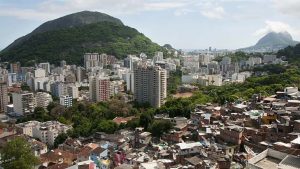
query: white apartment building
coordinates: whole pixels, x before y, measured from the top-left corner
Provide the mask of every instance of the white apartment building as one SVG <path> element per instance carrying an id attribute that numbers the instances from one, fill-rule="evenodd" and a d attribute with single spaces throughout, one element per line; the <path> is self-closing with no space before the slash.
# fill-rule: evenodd
<path id="1" fill-rule="evenodd" d="M 39 67 L 45 70 L 45 75 L 48 76 L 49 76 L 50 72 L 50 63 L 48 62 L 44 63 L 40 63 L 39 66 Z"/>
<path id="2" fill-rule="evenodd" d="M 73 102 L 73 98 L 72 97 L 68 95 L 63 95 L 65 96 L 60 96 L 60 105 L 67 107 L 71 107 Z"/>
<path id="3" fill-rule="evenodd" d="M 110 63 L 112 63 L 115 58 L 112 56 L 106 55 L 108 54 L 91 53 L 88 53 L 84 54 L 84 61 L 85 67 L 87 70 L 94 67 L 102 67 Z"/>
<path id="4" fill-rule="evenodd" d="M 253 67 L 254 65 L 258 65 L 262 63 L 262 59 L 259 57 L 249 57 L 247 63 L 250 67 Z"/>
<path id="5" fill-rule="evenodd" d="M 7 82 L 8 86 L 12 86 L 17 83 L 17 74 L 15 73 L 8 73 L 8 81 Z"/>
<path id="6" fill-rule="evenodd" d="M 70 96 L 74 99 L 77 99 L 79 96 L 79 91 L 77 86 L 73 85 L 69 85 L 67 88 L 67 92 L 69 96 Z"/>
<path id="7" fill-rule="evenodd" d="M 156 64 L 154 63 L 159 62 L 163 61 L 163 52 L 156 52 L 153 58 L 153 63 Z"/>
<path id="8" fill-rule="evenodd" d="M 57 121 L 37 122 L 39 121 L 29 121 L 27 122 L 16 124 L 17 130 L 19 133 L 27 135 L 38 139 L 42 142 L 53 147 L 55 138 L 61 133 L 66 133 L 72 127 L 63 124 Z"/>
<path id="9" fill-rule="evenodd" d="M 36 106 L 36 100 L 34 94 L 30 92 L 24 92 L 20 93 L 13 93 L 13 98 L 14 112 L 19 114 L 22 115 L 27 115 L 33 113 Z"/>
<path id="10" fill-rule="evenodd" d="M 141 59 L 141 58 L 138 57 L 134 55 L 128 55 L 127 58 L 124 59 L 124 67 L 128 68 L 133 71 L 136 66 L 137 62 L 142 60 Z"/>
<path id="11" fill-rule="evenodd" d="M 52 97 L 49 93 L 43 92 L 37 92 L 36 95 L 36 104 L 37 102 L 36 106 L 39 107 L 43 107 L 45 110 L 49 104 L 53 101 Z"/>
<path id="12" fill-rule="evenodd" d="M 188 68 L 194 71 L 197 71 L 199 69 L 200 65 L 199 60 L 199 56 L 197 55 L 193 56 L 184 56 L 183 59 L 183 66 Z"/>
<path id="13" fill-rule="evenodd" d="M 222 75 L 218 74 L 214 75 L 207 75 L 199 76 L 198 81 L 200 85 L 207 86 L 211 85 L 216 86 L 222 86 Z"/>
<path id="14" fill-rule="evenodd" d="M 213 55 L 205 54 L 200 54 L 199 57 L 199 61 L 201 65 L 207 65 L 211 62 L 214 57 Z"/>
<path id="15" fill-rule="evenodd" d="M 133 71 L 130 71 L 126 73 L 125 76 L 126 86 L 126 90 L 131 92 L 134 93 L 134 75 Z"/>
<path id="16" fill-rule="evenodd" d="M 134 98 L 137 102 L 142 103 L 150 103 L 151 106 L 155 107 L 159 107 L 164 104 L 165 99 L 167 95 L 167 80 L 166 76 L 167 76 L 166 70 L 158 66 L 150 66 L 146 64 L 148 63 L 142 62 L 137 67 L 134 71 Z"/>

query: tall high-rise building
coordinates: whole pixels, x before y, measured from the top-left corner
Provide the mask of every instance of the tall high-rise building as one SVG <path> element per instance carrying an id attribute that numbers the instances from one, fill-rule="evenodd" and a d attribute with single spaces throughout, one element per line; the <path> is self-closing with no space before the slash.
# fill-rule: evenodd
<path id="1" fill-rule="evenodd" d="M 111 95 L 110 85 L 110 81 L 109 77 L 104 76 L 100 75 L 101 76 L 91 76 L 89 79 L 90 101 L 96 102 L 105 101 L 109 100 Z"/>
<path id="2" fill-rule="evenodd" d="M 155 107 L 159 107 L 164 104 L 165 99 L 167 95 L 167 80 L 166 76 L 167 76 L 166 70 L 158 66 L 150 66 L 145 63 L 140 63 L 134 71 L 134 98 L 137 102 L 142 103 L 148 103 L 152 106 Z"/>
<path id="3" fill-rule="evenodd" d="M 0 113 L 6 113 L 7 111 L 6 112 L 6 107 L 8 104 L 8 96 L 7 85 L 4 83 L 0 83 Z"/>
<path id="4" fill-rule="evenodd" d="M 13 98 L 14 112 L 19 114 L 22 115 L 27 115 L 33 113 L 36 106 L 36 100 L 34 94 L 30 92 L 22 92 L 18 93 L 13 93 Z"/>

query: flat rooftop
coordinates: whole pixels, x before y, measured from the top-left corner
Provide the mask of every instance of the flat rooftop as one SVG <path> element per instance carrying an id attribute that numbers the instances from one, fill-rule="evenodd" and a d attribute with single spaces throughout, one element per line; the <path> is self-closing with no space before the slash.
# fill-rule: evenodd
<path id="1" fill-rule="evenodd" d="M 278 165 L 281 161 L 281 160 L 271 157 L 267 156 L 269 157 L 264 158 L 256 163 L 255 165 L 261 168 L 266 169 L 276 169 Z"/>

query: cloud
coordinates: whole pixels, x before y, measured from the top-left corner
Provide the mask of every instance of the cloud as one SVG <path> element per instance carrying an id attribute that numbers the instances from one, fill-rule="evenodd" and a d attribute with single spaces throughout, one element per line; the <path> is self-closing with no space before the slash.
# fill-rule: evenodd
<path id="1" fill-rule="evenodd" d="M 300 17 L 300 4 L 299 0 L 272 0 L 274 7 L 282 13 L 288 15 L 296 17 Z"/>
<path id="2" fill-rule="evenodd" d="M 21 7 L 17 8 L 18 4 L 12 4 L 4 6 L 6 7 L 0 5 L 0 16 L 8 16 L 15 17 L 21 19 L 35 20 L 39 20 L 43 21 L 56 18 L 63 15 L 71 13 L 85 10 L 98 11 L 114 15 L 133 14 L 145 11 L 160 11 L 172 9 L 177 10 L 186 6 L 190 3 L 190 0 L 166 0 L 162 1 L 152 0 L 44 0 L 34 5 L 30 8 L 25 8 Z"/>
<path id="3" fill-rule="evenodd" d="M 279 21 L 271 21 L 267 20 L 269 21 L 265 21 L 266 26 L 262 28 L 257 30 L 254 34 L 256 36 L 262 36 L 270 32 L 284 32 L 286 31 L 295 36 L 300 35 L 300 31 L 299 30 L 294 28 L 287 24 Z"/>
<path id="4" fill-rule="evenodd" d="M 226 13 L 223 7 L 216 2 L 218 1 L 204 1 L 206 2 L 201 2 L 197 5 L 200 6 L 200 12 L 203 16 L 213 19 L 222 19 Z"/>
<path id="5" fill-rule="evenodd" d="M 174 12 L 175 17 L 176 16 L 180 16 L 187 15 L 187 14 L 195 12 L 195 11 L 191 9 L 183 8 L 184 9 L 179 9 Z"/>

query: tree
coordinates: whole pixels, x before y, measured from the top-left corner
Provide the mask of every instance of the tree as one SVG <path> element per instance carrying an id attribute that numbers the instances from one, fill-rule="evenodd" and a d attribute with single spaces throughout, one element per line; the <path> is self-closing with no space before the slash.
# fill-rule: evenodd
<path id="1" fill-rule="evenodd" d="M 34 118 L 39 121 L 47 121 L 52 120 L 52 117 L 48 114 L 44 108 L 40 107 L 36 107 L 34 110 Z"/>
<path id="2" fill-rule="evenodd" d="M 1 151 L 1 166 L 5 169 L 33 169 L 38 163 L 38 159 L 33 153 L 30 146 L 27 141 L 23 138 L 17 138 L 12 140 L 7 143 L 6 144 Z"/>
<path id="3" fill-rule="evenodd" d="M 26 91 L 31 91 L 30 87 L 25 83 L 22 83 L 21 88 L 21 90 Z"/>
<path id="4" fill-rule="evenodd" d="M 99 124 L 97 130 L 101 132 L 106 132 L 104 133 L 112 134 L 118 129 L 118 125 L 114 122 L 111 120 L 102 120 Z"/>
<path id="5" fill-rule="evenodd" d="M 65 141 L 68 137 L 68 135 L 66 133 L 62 133 L 60 134 L 55 138 L 54 143 L 54 147 L 57 148 L 58 146 L 59 145 L 65 142 Z"/>
<path id="6" fill-rule="evenodd" d="M 153 121 L 153 117 L 152 117 L 151 113 L 147 112 L 143 112 L 145 113 L 142 113 L 140 117 L 140 121 L 139 124 L 143 126 L 141 127 L 144 127 L 144 129 L 148 129 L 148 128 L 152 122 Z"/>
<path id="7" fill-rule="evenodd" d="M 168 120 L 155 120 L 151 126 L 150 125 L 150 130 L 149 130 L 152 134 L 153 136 L 157 137 L 161 137 L 163 133 L 164 133 L 168 131 L 172 128 L 172 125 L 170 121 Z"/>

